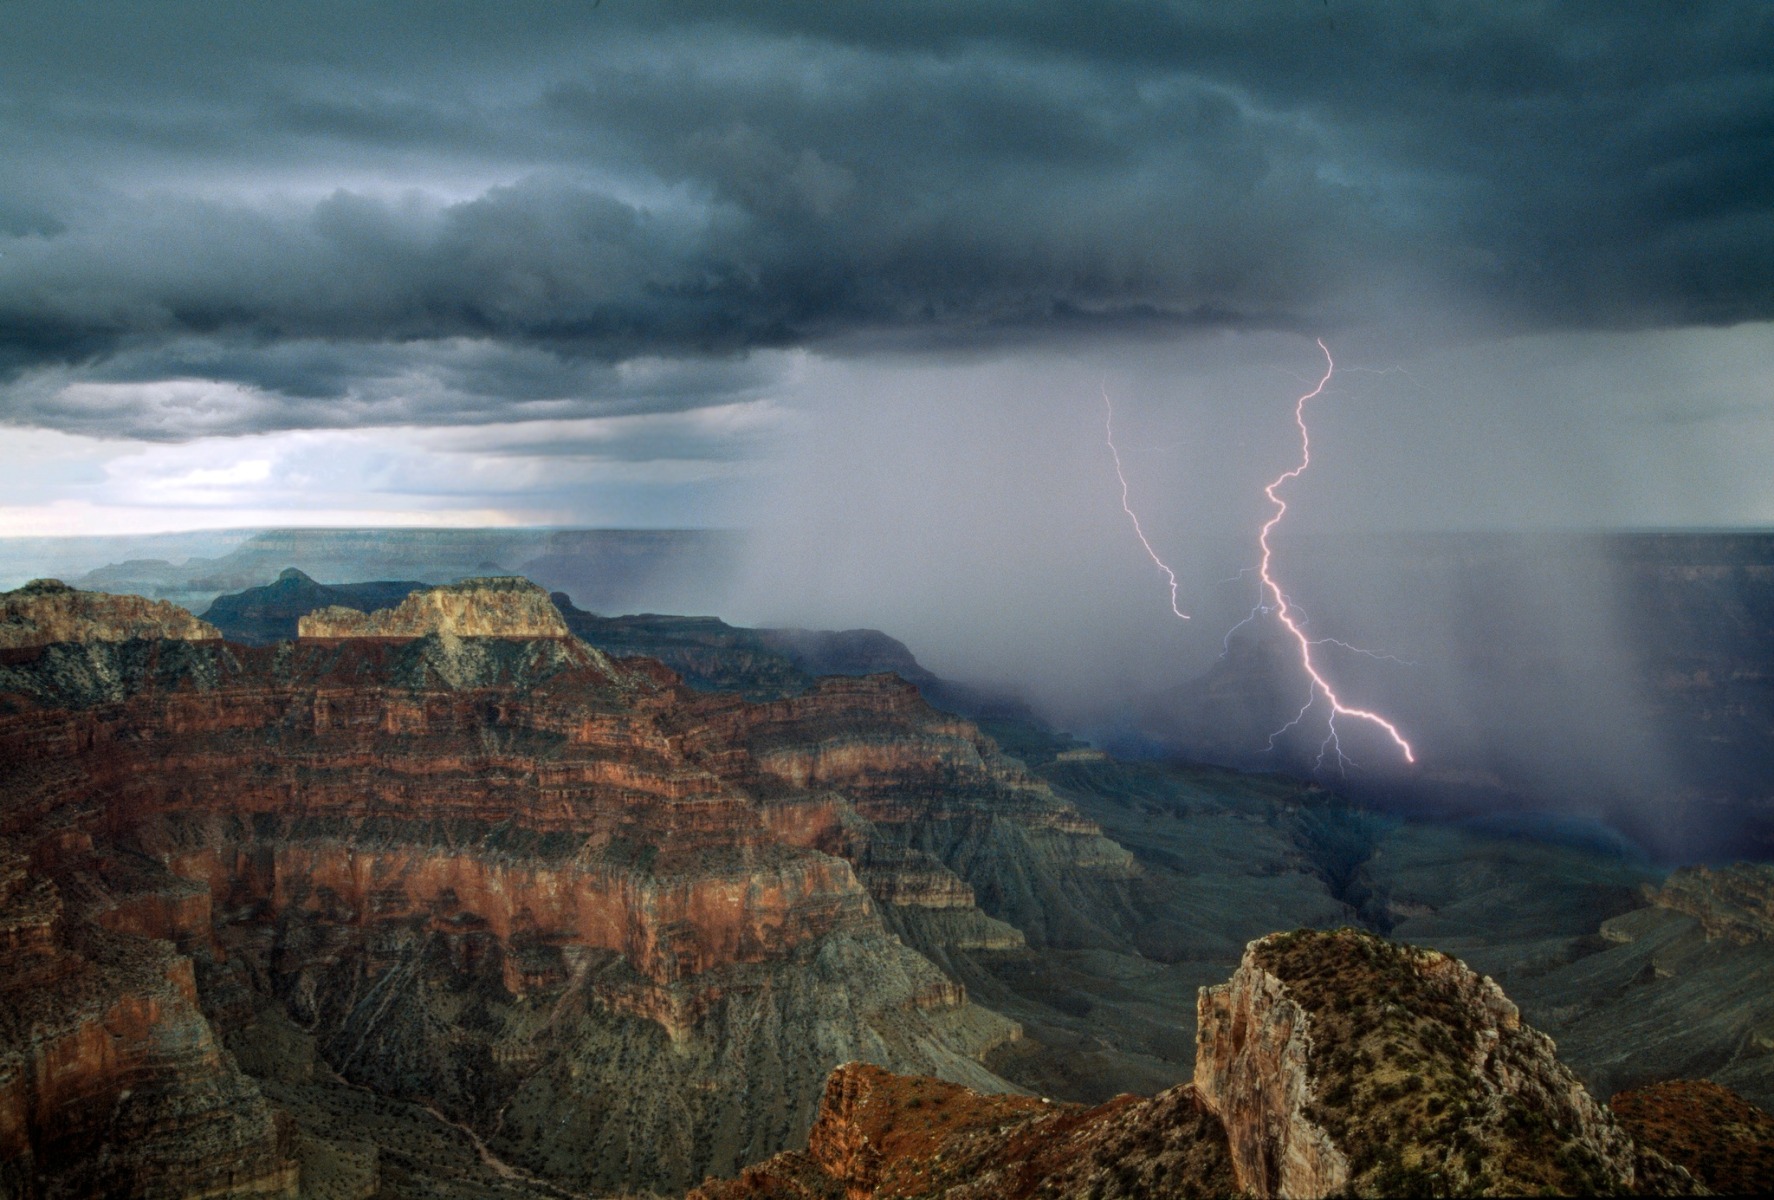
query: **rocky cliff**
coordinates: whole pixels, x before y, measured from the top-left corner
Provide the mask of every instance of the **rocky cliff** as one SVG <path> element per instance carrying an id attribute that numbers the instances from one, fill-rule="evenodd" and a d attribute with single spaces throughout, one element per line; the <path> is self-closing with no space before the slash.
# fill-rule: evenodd
<path id="1" fill-rule="evenodd" d="M 133 596 L 79 591 L 56 580 L 39 579 L 13 591 L 0 593 L 0 649 L 31 647 L 62 643 L 124 642 L 136 639 L 204 640 L 220 638 L 220 631 L 171 603 Z"/>
<path id="2" fill-rule="evenodd" d="M 1526 1027 L 1497 986 L 1444 955 L 1345 930 L 1271 935 L 1252 943 L 1230 982 L 1201 990 L 1201 1030 L 1194 1081 L 1144 1101 L 1126 1095 L 1094 1108 L 1016 1097 L 981 1097 L 951 1086 L 851 1063 L 832 1074 L 805 1152 L 784 1153 L 730 1180 L 705 1180 L 695 1200 L 783 1197 L 829 1198 L 1062 1196 L 1153 1197 L 1242 1194 L 1259 1197 L 1442 1195 L 1705 1194 L 1705 1186 L 1649 1146 L 1640 1146 L 1555 1058 L 1550 1040 Z M 1704 1161 L 1737 1146 L 1712 1134 L 1663 1138 L 1689 1160 Z M 1714 1107 L 1757 1139 L 1757 1111 L 1731 1097 Z"/>
<path id="3" fill-rule="evenodd" d="M 1225 1122 L 1239 1186 L 1261 1196 L 1315 1197 L 1346 1192 L 1368 1195 L 1452 1193 L 1580 1195 L 1679 1188 L 1691 1182 L 1659 1158 L 1643 1152 L 1556 1058 L 1552 1041 L 1521 1022 L 1518 1011 L 1497 986 L 1453 959 L 1351 930 L 1272 935 L 1252 943 L 1231 982 L 1202 990 L 1195 1086 L 1205 1102 Z"/>
<path id="4" fill-rule="evenodd" d="M 572 635 L 545 591 L 528 580 L 517 577 L 491 577 L 466 580 L 413 593 L 392 608 L 366 613 L 336 605 L 323 608 L 299 618 L 298 635 L 304 638 L 403 638 L 442 634 L 460 637 L 540 638 L 567 637 Z"/>
<path id="5" fill-rule="evenodd" d="M 0 1011 L 0 1192 L 9 1196 L 228 1197 L 295 1197 L 299 1172 L 274 1112 L 221 1046 L 199 1008 L 192 961 L 166 942 L 123 931 L 144 917 L 150 925 L 178 925 L 177 914 L 131 912 L 106 889 L 106 865 L 94 859 L 83 836 L 62 834 L 61 858 L 86 866 L 75 887 L 66 871 L 46 874 L 7 839 L 0 839 Z"/>
<path id="6" fill-rule="evenodd" d="M 22 976 L 20 1012 L 98 1012 L 114 1051 L 89 1067 L 50 1047 L 76 1034 L 19 1017 L 6 1026 L 8 1107 L 0 1131 L 21 1152 L 23 1195 L 77 1194 L 84 1185 L 69 1147 L 105 1144 L 109 1108 L 32 1100 L 34 1096 L 129 1094 L 170 1141 L 143 1140 L 123 1177 L 143 1193 L 198 1190 L 189 1179 L 222 1177 L 218 1189 L 287 1190 L 292 1159 L 308 1177 L 433 1179 L 437 1166 L 398 1137 L 372 1146 L 353 1131 L 362 1088 L 468 1131 L 498 1169 L 579 1189 L 676 1188 L 790 1146 L 811 1123 L 827 1071 L 854 1058 L 1001 1091 L 979 1057 L 1018 1035 L 1016 1025 L 978 1006 L 916 947 L 1090 936 L 1133 870 L 1126 854 L 968 723 L 933 711 L 892 677 L 828 680 L 796 699 L 763 705 L 687 691 L 657 663 L 619 663 L 559 631 L 528 584 L 497 581 L 424 592 L 388 613 L 326 619 L 322 633 L 264 648 L 174 640 L 44 644 L 0 656 L 0 833 L 32 870 L 12 881 L 0 938 L 58 964 L 92 959 L 104 945 L 149 964 L 98 989 L 69 967 Z M 233 1088 L 235 1121 L 183 1139 L 179 1122 Z M 159 1024 L 112 1021 L 110 1007 L 153 1001 Z M 1069 896 L 1080 906 L 1074 918 L 1041 907 Z M 267 1098 L 299 1125 L 280 1134 Z M 178 1055 L 154 1049 L 177 1029 Z M 187 981 L 175 997 L 157 977 Z"/>

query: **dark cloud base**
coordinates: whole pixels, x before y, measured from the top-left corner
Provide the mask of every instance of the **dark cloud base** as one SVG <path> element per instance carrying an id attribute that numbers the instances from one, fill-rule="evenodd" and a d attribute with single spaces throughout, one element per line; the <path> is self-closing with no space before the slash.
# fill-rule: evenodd
<path id="1" fill-rule="evenodd" d="M 667 408 L 729 398 L 758 384 L 750 351 L 794 346 L 906 351 L 1237 328 L 1324 330 L 1392 323 L 1416 337 L 1450 327 L 1519 331 L 1721 324 L 1774 317 L 1774 7 L 1750 4 L 1291 5 L 979 3 L 729 5 L 609 2 L 599 5 L 8 4 L 0 80 L 0 417 L 15 422 L 150 438 L 335 424 L 490 421 L 541 403 L 582 414 Z M 236 383 L 250 400 L 132 401 L 113 388 L 109 407 L 63 394 L 69 384 L 167 381 Z M 616 368 L 639 358 L 709 363 L 695 388 L 633 389 Z"/>

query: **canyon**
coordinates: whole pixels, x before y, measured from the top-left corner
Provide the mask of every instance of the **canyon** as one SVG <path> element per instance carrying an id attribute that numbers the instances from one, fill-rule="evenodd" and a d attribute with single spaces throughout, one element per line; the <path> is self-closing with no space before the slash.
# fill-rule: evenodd
<path id="1" fill-rule="evenodd" d="M 31 1166 L 82 1161 L 115 1142 L 131 1119 L 165 1122 L 227 1088 L 258 1097 L 237 1063 L 246 1062 L 298 1089 L 318 1074 L 439 1111 L 476 1132 L 500 1162 L 573 1188 L 678 1187 L 777 1150 L 810 1120 L 825 1072 L 856 1056 L 998 1090 L 1010 1087 L 978 1059 L 1019 1034 L 912 946 L 1021 946 L 1017 914 L 1042 937 L 1069 935 L 1030 917 L 1048 908 L 1071 913 L 1083 938 L 1137 872 L 1130 856 L 966 722 L 934 711 L 897 678 L 827 679 L 804 695 L 764 704 L 686 690 L 657 663 L 620 663 L 568 635 L 546 594 L 528 583 L 496 579 L 426 592 L 372 630 L 323 613 L 304 637 L 265 648 L 86 627 L 80 639 L 9 648 L 0 662 L 0 752 L 7 767 L 0 830 L 14 862 L 30 864 L 5 894 L 8 944 L 41 966 L 9 980 L 5 1116 L 14 1186 L 25 1194 L 80 1194 L 84 1183 Z M 279 1127 L 261 1098 L 223 1133 L 196 1140 L 160 1186 L 175 1192 L 288 1193 L 293 1161 L 361 1157 L 361 1145 Z M 115 1039 L 157 1041 L 185 1020 L 179 1056 L 101 1051 Z M 259 1061 L 279 1039 L 308 1067 L 294 1073 Z M 252 1180 L 208 1183 L 224 1162 L 262 1162 Z"/>
<path id="2" fill-rule="evenodd" d="M 1221 1018 L 1244 1011 L 1285 1047 L 1286 999 L 1325 1031 L 1348 1023 L 1278 960 L 1272 930 L 1356 925 L 1452 953 L 1500 982 L 1561 1050 L 1518 1038 L 1497 985 L 1375 940 L 1317 943 L 1331 975 L 1383 997 L 1407 976 L 1433 980 L 1407 997 L 1425 1011 L 1486 1013 L 1515 1075 L 1468 1063 L 1460 1088 L 1491 1088 L 1475 1143 L 1530 1065 L 1548 1098 L 1705 1077 L 1766 1106 L 1774 1097 L 1764 994 L 1774 884 L 1763 867 L 1663 872 L 1625 855 L 1387 817 L 1295 779 L 1115 758 L 1003 713 L 968 720 L 930 705 L 928 673 L 883 634 L 742 630 L 708 618 L 597 618 L 519 578 L 338 587 L 291 573 L 205 624 L 141 601 L 37 583 L 3 596 L 17 633 L 0 656 L 0 942 L 18 968 L 0 986 L 0 1184 L 17 1195 L 555 1195 L 684 1190 L 713 1175 L 770 1188 L 774 1161 L 804 1186 L 885 1187 L 852 1152 L 878 1117 L 918 1136 L 896 1188 L 1037 1166 L 1058 1192 L 1259 1179 L 1293 1161 L 1287 1192 L 1389 1179 L 1424 1156 L 1372 1147 L 1320 1112 L 1298 1144 L 1256 1149 L 1230 1113 L 1299 1110 L 1300 1080 L 1330 1080 L 1309 1046 L 1235 1067 Z M 1581 1171 L 1504 1178 L 1554 1186 L 1637 1178 L 1606 1113 L 1585 1099 L 1558 1118 L 1587 1148 Z M 1407 1044 L 1425 1079 L 1445 1046 Z M 1368 1114 L 1396 1100 L 1351 1083 Z M 236 638 L 234 619 L 282 636 Z M 995 1134 L 1034 1121 L 1021 1143 Z"/>

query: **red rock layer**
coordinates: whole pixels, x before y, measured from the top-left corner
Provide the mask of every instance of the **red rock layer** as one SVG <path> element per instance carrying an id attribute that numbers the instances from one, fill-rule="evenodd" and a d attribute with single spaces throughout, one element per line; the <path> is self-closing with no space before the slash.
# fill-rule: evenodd
<path id="1" fill-rule="evenodd" d="M 935 1079 L 894 1075 L 867 1064 L 849 1063 L 832 1072 L 805 1152 L 784 1153 L 729 1180 L 709 1180 L 690 1193 L 689 1200 L 749 1200 L 756 1197 L 807 1200 L 909 1200 L 914 1197 L 945 1197 L 954 1200 L 1018 1200 L 1038 1196 L 1094 1196 L 1105 1200 L 1232 1195 L 1236 1190 L 1223 1130 L 1187 1085 L 1147 1100 L 1125 1095 L 1093 1108 L 1020 1096 L 984 1096 Z"/>
<path id="2" fill-rule="evenodd" d="M 270 1108 L 220 1047 L 198 1006 L 191 961 L 163 942 L 109 932 L 65 913 L 59 888 L 47 877 L 18 880 L 23 857 L 0 845 L 0 928 L 6 936 L 6 971 L 0 975 L 0 1193 L 22 1197 L 45 1195 L 294 1197 L 298 1171 Z"/>
<path id="3" fill-rule="evenodd" d="M 155 948 L 166 964 L 112 975 L 91 1021 L 118 1025 L 127 1044 L 148 1037 L 128 1006 L 150 995 L 163 1028 L 192 1022 L 184 1055 L 109 1059 L 53 1049 L 91 1035 L 18 1018 L 4 1042 L 38 1065 L 11 1069 L 0 1135 L 65 1173 L 70 1146 L 102 1143 L 109 1127 L 55 1099 L 67 1093 L 247 1090 L 230 1160 L 250 1164 L 227 1188 L 282 1188 L 289 1176 L 270 1121 L 184 991 L 154 979 L 191 978 L 190 954 L 217 988 L 204 999 L 220 1020 L 250 1022 L 255 1003 L 281 1003 L 355 1079 L 397 1087 L 504 1133 L 503 1152 L 587 1186 L 658 1184 L 787 1135 L 816 1083 L 834 1046 L 993 1085 L 971 1056 L 1017 1032 L 887 933 L 880 911 L 961 913 L 957 934 L 984 944 L 1016 944 L 1020 935 L 978 913 L 975 884 L 905 838 L 914 824 L 958 845 L 983 831 L 1042 859 L 1022 879 L 1063 864 L 1069 883 L 1128 872 L 1127 856 L 966 723 L 932 711 L 892 677 L 834 680 L 797 699 L 766 706 L 685 691 L 657 664 L 618 664 L 572 638 L 476 638 L 444 633 L 423 637 L 306 639 L 263 648 L 169 641 L 27 647 L 0 653 L 0 830 L 33 869 L 0 878 L 0 944 L 47 967 L 19 973 L 25 998 L 69 1009 L 86 943 Z M 755 1115 L 716 1094 L 665 1107 L 631 1133 L 635 1109 L 603 1098 L 580 1131 L 560 1133 L 550 1110 L 613 1068 L 584 1047 L 618 1035 L 643 1058 L 662 1052 L 590 1014 L 640 1017 L 690 1048 L 655 1061 L 658 1077 L 616 1079 L 639 1096 L 732 1068 L 711 1056 L 760 1038 L 812 1039 L 773 1087 L 781 1105 Z M 484 1013 L 473 1037 L 443 1036 L 425 1004 L 439 994 Z M 844 981 L 843 1014 L 821 1014 L 822 995 L 837 994 L 826 978 Z M 725 1005 L 721 1038 L 703 1045 L 698 1029 Z M 642 1150 L 648 1138 L 674 1139 L 669 1163 Z"/>

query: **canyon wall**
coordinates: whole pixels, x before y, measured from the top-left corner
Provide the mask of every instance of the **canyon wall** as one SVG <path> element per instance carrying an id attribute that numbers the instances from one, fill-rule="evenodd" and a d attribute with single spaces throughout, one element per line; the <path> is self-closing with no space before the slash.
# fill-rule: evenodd
<path id="1" fill-rule="evenodd" d="M 795 700 L 766 705 L 688 691 L 655 662 L 617 662 L 568 636 L 547 635 L 536 588 L 501 580 L 418 593 L 393 610 L 323 622 L 294 642 L 251 648 L 210 639 L 56 642 L 0 652 L 0 834 L 31 871 L 12 879 L 0 942 L 52 962 L 88 961 L 102 944 L 162 965 L 112 977 L 92 1012 L 153 1002 L 160 1030 L 189 1025 L 180 1055 L 149 1053 L 74 1067 L 52 1053 L 37 1067 L 9 1066 L 0 1132 L 32 1166 L 19 1189 L 28 1197 L 80 1191 L 67 1148 L 110 1130 L 28 1097 L 109 1088 L 117 1095 L 239 1094 L 238 1121 L 117 1168 L 147 1193 L 181 1178 L 170 1164 L 224 1146 L 247 1174 L 217 1192 L 290 1187 L 291 1138 L 258 1092 L 289 1072 L 266 1057 L 291 1028 L 318 1065 L 300 1079 L 332 1078 L 437 1110 L 513 1169 L 579 1189 L 678 1188 L 792 1145 L 812 1121 L 825 1074 L 848 1059 L 939 1076 L 990 1092 L 1006 1088 L 979 1058 L 1019 1034 L 1015 1024 L 974 1004 L 917 946 L 1020 946 L 1025 938 L 1085 937 L 1094 923 L 1114 921 L 1130 858 L 966 722 L 935 712 L 894 677 L 824 680 Z M 84 1011 L 84 976 L 70 968 L 23 977 L 18 1004 Z M 16 1018 L 5 1043 L 23 1061 L 68 1033 Z M 296 1143 L 350 1158 L 347 1140 L 303 1126 Z M 321 1083 L 274 1093 L 294 1113 Z M 112 1021 L 126 1046 L 149 1036 L 120 1016 Z M 1038 910 L 1054 899 L 1079 905 L 1076 920 Z M 256 1064 L 248 1079 L 225 1046 Z"/>

